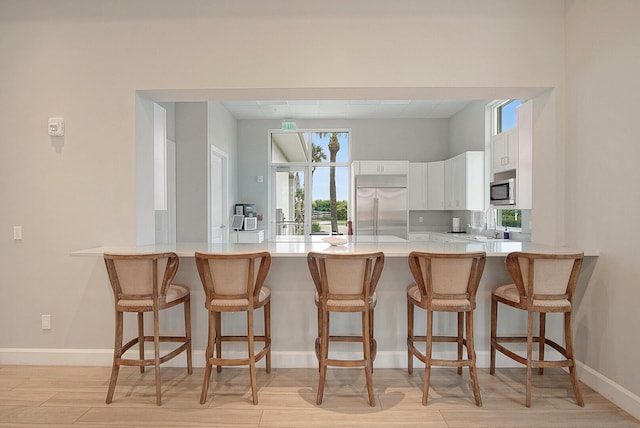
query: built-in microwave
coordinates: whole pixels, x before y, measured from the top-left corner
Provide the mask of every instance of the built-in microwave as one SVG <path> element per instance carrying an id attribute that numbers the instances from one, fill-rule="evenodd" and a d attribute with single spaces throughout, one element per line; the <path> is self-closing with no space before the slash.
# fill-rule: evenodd
<path id="1" fill-rule="evenodd" d="M 515 184 L 515 178 L 505 180 L 495 181 L 490 184 L 490 201 L 491 205 L 516 205 Z"/>

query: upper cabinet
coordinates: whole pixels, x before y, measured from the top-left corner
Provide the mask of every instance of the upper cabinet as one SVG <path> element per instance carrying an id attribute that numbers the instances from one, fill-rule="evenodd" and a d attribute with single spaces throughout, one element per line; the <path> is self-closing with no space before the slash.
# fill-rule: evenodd
<path id="1" fill-rule="evenodd" d="M 405 175 L 409 173 L 409 161 L 370 161 L 354 161 L 352 165 L 354 175 L 377 175 L 381 174 L 392 175 Z"/>
<path id="2" fill-rule="evenodd" d="M 423 162 L 409 162 L 408 189 L 408 206 L 409 210 L 427 210 L 427 163 Z"/>
<path id="3" fill-rule="evenodd" d="M 445 179 L 444 174 L 444 161 L 438 161 L 434 162 L 411 162 L 409 165 L 409 210 L 444 210 Z"/>
<path id="4" fill-rule="evenodd" d="M 427 190 L 427 210 L 444 210 L 445 198 L 445 161 L 438 161 L 434 162 L 428 162 L 426 170 Z"/>
<path id="5" fill-rule="evenodd" d="M 444 162 L 445 175 L 445 209 L 450 210 L 484 210 L 484 151 L 469 151 L 449 159 Z"/>
<path id="6" fill-rule="evenodd" d="M 491 142 L 492 164 L 491 166 L 493 174 L 505 171 L 516 169 L 518 156 L 518 149 L 517 132 L 516 128 L 512 128 L 507 131 L 503 132 L 492 137 Z"/>

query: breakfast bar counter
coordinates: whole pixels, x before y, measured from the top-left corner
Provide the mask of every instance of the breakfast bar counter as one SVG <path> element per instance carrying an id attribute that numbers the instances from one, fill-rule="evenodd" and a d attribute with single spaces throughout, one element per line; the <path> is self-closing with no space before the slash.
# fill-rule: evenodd
<path id="1" fill-rule="evenodd" d="M 505 255 L 514 251 L 547 252 L 575 252 L 580 250 L 562 247 L 554 247 L 524 242 L 502 240 L 464 243 L 412 242 L 397 237 L 347 236 L 345 245 L 331 245 L 323 240 L 328 236 L 317 235 L 303 239 L 287 238 L 255 244 L 226 244 L 184 243 L 142 246 L 108 246 L 76 251 L 73 256 L 101 256 L 105 252 L 135 253 L 172 251 L 180 255 L 180 266 L 174 282 L 188 286 L 192 294 L 192 331 L 195 366 L 203 366 L 207 331 L 207 315 L 204 306 L 204 294 L 194 261 L 194 252 L 238 252 L 269 251 L 272 255 L 272 264 L 266 283 L 272 289 L 272 306 L 271 310 L 273 367 L 317 367 L 314 345 L 317 329 L 316 309 L 314 303 L 315 288 L 308 270 L 306 256 L 309 251 L 348 252 L 365 252 L 382 251 L 385 255 L 385 264 L 377 289 L 378 301 L 375 311 L 375 336 L 379 347 L 374 367 L 403 368 L 407 365 L 406 330 L 406 287 L 413 282 L 406 258 L 411 251 L 450 252 L 466 252 L 485 251 L 488 256 L 478 292 L 475 316 L 475 344 L 479 367 L 488 367 L 490 342 L 490 293 L 495 286 L 511 282 L 504 264 Z M 361 322 L 355 314 L 336 314 L 331 321 L 332 334 L 348 333 Z M 577 295 L 587 283 L 597 259 L 597 252 L 586 251 Z M 455 316 L 447 317 L 445 313 L 434 316 L 434 331 L 454 331 L 456 323 Z M 517 313 L 504 312 L 503 319 L 511 317 L 511 322 L 506 322 L 512 332 L 526 331 L 526 318 Z M 235 325 L 239 332 L 246 321 L 244 314 L 230 312 L 226 324 L 232 333 Z M 423 334 L 425 327 L 425 315 L 417 310 L 415 322 L 417 334 Z M 560 317 L 549 316 L 548 332 L 561 331 Z M 180 326 L 182 322 L 180 313 L 170 313 L 167 328 Z M 360 351 L 346 343 L 344 349 L 338 351 L 348 353 Z M 497 365 L 508 365 L 508 360 L 497 359 Z M 105 269 L 103 287 L 109 287 Z M 256 321 L 256 331 L 261 331 L 262 325 Z"/>

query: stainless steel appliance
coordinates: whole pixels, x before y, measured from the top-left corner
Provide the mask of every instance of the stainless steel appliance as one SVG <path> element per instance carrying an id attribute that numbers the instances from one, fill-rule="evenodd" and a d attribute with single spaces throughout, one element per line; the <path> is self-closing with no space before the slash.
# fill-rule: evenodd
<path id="1" fill-rule="evenodd" d="M 497 206 L 508 205 L 516 205 L 515 185 L 515 181 L 514 177 L 509 179 L 491 182 L 490 187 L 490 201 L 491 205 Z"/>
<path id="2" fill-rule="evenodd" d="M 407 175 L 361 175 L 356 177 L 356 235 L 390 235 L 407 239 L 407 225 L 408 221 L 407 200 Z"/>

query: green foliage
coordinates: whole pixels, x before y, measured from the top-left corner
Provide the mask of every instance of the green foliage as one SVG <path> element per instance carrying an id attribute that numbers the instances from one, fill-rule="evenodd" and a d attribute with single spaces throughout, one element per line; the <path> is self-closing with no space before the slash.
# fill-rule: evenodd
<path id="1" fill-rule="evenodd" d="M 317 222 L 312 222 L 312 232 L 319 232 L 321 231 L 321 227 L 319 223 Z"/>
<path id="2" fill-rule="evenodd" d="M 316 211 L 327 212 L 327 218 L 330 218 L 330 200 L 315 200 L 312 204 L 312 210 Z M 337 219 L 340 220 L 347 220 L 347 216 L 348 210 L 347 201 L 336 201 Z"/>
<path id="3" fill-rule="evenodd" d="M 502 226 L 506 227 L 510 227 L 521 228 L 521 219 L 522 215 L 521 210 L 511 209 L 501 209 L 501 222 Z"/>

